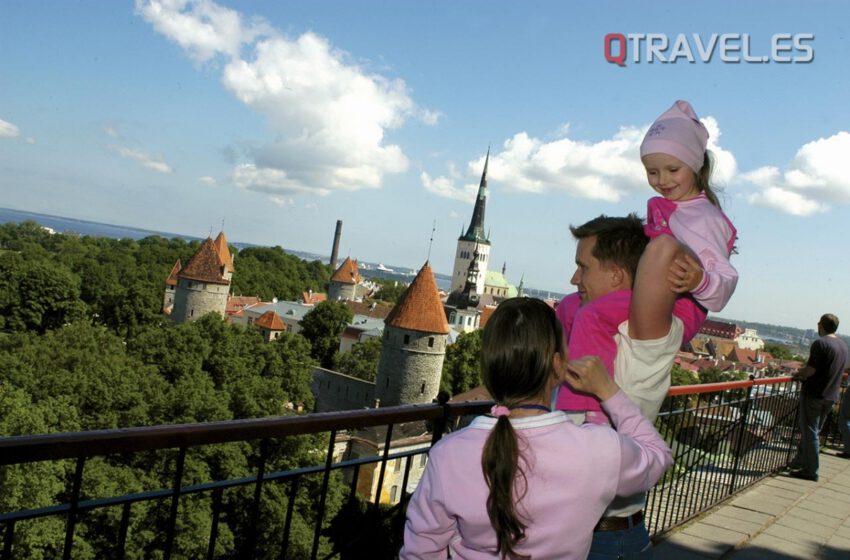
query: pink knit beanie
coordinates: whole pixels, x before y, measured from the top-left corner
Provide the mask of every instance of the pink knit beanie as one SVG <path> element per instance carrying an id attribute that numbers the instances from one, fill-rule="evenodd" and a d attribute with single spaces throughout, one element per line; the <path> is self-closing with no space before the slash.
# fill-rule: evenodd
<path id="1" fill-rule="evenodd" d="M 709 135 L 707 129 L 699 120 L 690 104 L 683 100 L 677 100 L 672 107 L 657 118 L 646 134 L 640 147 L 640 156 L 656 153 L 663 153 L 674 157 L 682 161 L 697 173 L 702 167 Z"/>

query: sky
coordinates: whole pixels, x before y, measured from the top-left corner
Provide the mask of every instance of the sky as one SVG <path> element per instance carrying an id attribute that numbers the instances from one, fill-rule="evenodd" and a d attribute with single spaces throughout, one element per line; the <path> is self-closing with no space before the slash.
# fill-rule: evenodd
<path id="1" fill-rule="evenodd" d="M 194 236 L 215 235 L 222 225 L 229 240 L 330 255 L 336 221 L 343 220 L 341 255 L 416 270 L 428 259 L 435 270 L 450 275 L 457 238 L 468 223 L 486 152 L 490 149 L 486 221 L 491 243 L 491 269 L 505 265 L 510 282 L 563 293 L 571 291 L 575 244 L 568 228 L 599 215 L 643 214 L 651 195 L 637 150 L 650 123 L 677 99 L 689 100 L 709 130 L 723 209 L 738 228 L 738 289 L 720 317 L 812 329 L 821 314 L 831 312 L 850 321 L 849 270 L 846 228 L 850 198 L 850 40 L 850 5 L 841 1 L 590 2 L 490 0 L 393 2 L 385 1 L 52 1 L 0 1 L 0 206 Z"/>

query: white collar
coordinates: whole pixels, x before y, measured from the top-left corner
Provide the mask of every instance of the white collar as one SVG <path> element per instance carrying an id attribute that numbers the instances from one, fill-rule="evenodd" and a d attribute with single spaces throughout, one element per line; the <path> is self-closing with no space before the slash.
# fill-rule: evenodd
<path id="1" fill-rule="evenodd" d="M 569 421 L 566 415 L 563 411 L 555 411 L 533 416 L 510 418 L 510 422 L 514 428 L 519 430 L 543 427 Z M 496 425 L 497 419 L 493 417 L 483 415 L 477 417 L 470 423 L 469 428 L 490 430 Z"/>

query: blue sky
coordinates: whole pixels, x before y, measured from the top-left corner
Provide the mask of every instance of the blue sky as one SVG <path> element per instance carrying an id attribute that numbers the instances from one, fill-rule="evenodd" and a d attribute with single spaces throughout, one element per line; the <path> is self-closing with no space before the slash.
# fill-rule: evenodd
<path id="1" fill-rule="evenodd" d="M 491 231 L 491 262 L 497 267 L 506 262 L 509 281 L 567 293 L 575 248 L 567 227 L 601 214 L 644 213 L 649 190 L 636 151 L 645 128 L 677 99 L 688 99 L 710 129 L 724 208 L 739 230 L 739 286 L 722 316 L 812 329 L 820 314 L 831 311 L 850 322 L 850 265 L 845 234 L 850 198 L 850 118 L 849 7 L 843 2 L 682 2 L 328 1 L 81 2 L 5 0 L 0 6 L 0 206 L 199 236 L 217 231 L 223 218 L 228 239 L 329 254 L 336 219 L 344 220 L 341 252 L 365 260 L 418 269 L 427 257 L 432 224 L 437 223 L 430 263 L 438 272 L 451 273 L 456 238 L 472 214 L 472 198 L 489 144 L 491 155 L 486 223 Z M 726 44 L 741 45 L 747 33 L 751 55 L 770 56 L 773 34 L 810 34 L 814 60 L 808 63 L 724 63 L 717 51 L 707 63 L 699 58 L 693 33 L 706 45 L 714 34 L 739 34 Z M 650 63 L 642 49 L 622 67 L 604 60 L 604 38 L 609 33 L 663 35 L 672 43 L 683 33 L 697 60 Z M 803 57 L 789 39 L 784 56 Z"/>

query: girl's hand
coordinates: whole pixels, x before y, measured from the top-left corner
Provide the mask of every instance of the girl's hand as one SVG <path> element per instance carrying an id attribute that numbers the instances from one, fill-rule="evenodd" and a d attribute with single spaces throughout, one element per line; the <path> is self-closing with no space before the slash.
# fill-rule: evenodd
<path id="1" fill-rule="evenodd" d="M 687 254 L 675 259 L 668 270 L 668 280 L 671 291 L 678 293 L 687 293 L 691 292 L 699 286 L 703 279 L 704 271 L 699 261 L 690 255 Z"/>
<path id="2" fill-rule="evenodd" d="M 618 392 L 619 388 L 608 373 L 605 367 L 597 356 L 586 356 L 575 360 L 571 360 L 567 365 L 565 379 L 575 390 L 592 394 L 596 396 L 603 402 Z"/>

